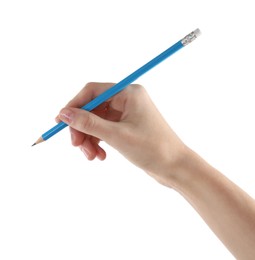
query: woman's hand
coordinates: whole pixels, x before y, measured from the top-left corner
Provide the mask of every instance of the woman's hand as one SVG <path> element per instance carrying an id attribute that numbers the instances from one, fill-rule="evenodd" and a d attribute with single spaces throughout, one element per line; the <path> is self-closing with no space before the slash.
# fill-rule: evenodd
<path id="1" fill-rule="evenodd" d="M 163 118 L 151 100 L 146 91 L 141 85 L 131 85 L 92 111 L 92 113 L 79 109 L 100 94 L 114 85 L 113 83 L 89 83 L 68 103 L 66 107 L 61 110 L 59 114 L 58 119 L 68 124 L 71 130 L 71 134 L 72 144 L 79 147 L 89 160 L 97 159 L 104 160 L 106 157 L 106 153 L 100 145 L 100 140 L 104 141 L 116 149 L 122 154 L 131 162 L 159 180 L 160 182 L 165 183 L 166 179 L 178 167 L 178 163 L 185 151 L 185 147 Z M 168 176 L 163 176 L 166 171 Z"/>

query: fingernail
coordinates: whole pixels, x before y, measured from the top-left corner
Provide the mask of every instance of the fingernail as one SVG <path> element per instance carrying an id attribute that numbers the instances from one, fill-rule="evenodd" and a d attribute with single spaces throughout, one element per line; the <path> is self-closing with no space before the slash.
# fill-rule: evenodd
<path id="1" fill-rule="evenodd" d="M 60 119 L 66 123 L 70 124 L 71 122 L 72 124 L 73 118 L 73 112 L 69 109 L 65 108 L 63 109 L 62 109 L 59 115 Z"/>

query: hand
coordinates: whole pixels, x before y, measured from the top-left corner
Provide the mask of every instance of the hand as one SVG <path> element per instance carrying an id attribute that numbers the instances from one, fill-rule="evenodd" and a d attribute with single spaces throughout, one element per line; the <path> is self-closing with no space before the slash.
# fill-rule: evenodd
<path id="1" fill-rule="evenodd" d="M 102 104 L 91 112 L 80 109 L 78 109 L 113 85 L 113 83 L 89 83 L 67 105 L 65 108 L 60 111 L 58 118 L 66 123 L 70 126 L 72 143 L 75 146 L 79 146 L 88 159 L 91 160 L 98 158 L 103 161 L 106 157 L 106 153 L 100 145 L 100 140 L 104 141 L 116 149 L 121 153 L 130 161 L 158 179 L 161 179 L 160 173 L 164 173 L 164 168 L 167 168 L 167 174 L 169 174 L 169 169 L 174 169 L 177 165 L 179 159 L 185 147 L 180 140 L 167 124 L 153 103 L 144 88 L 139 85 L 131 85 L 106 102 Z M 160 181 L 165 183 L 165 180 Z"/>
<path id="2" fill-rule="evenodd" d="M 90 83 L 72 100 L 68 104 L 65 108 L 61 110 L 58 119 L 70 125 L 73 146 L 80 147 L 90 161 L 97 157 L 102 160 L 106 158 L 106 153 L 100 146 L 100 140 L 103 140 L 123 154 L 126 158 L 163 184 L 176 190 L 190 203 L 219 238 L 233 254 L 237 259 L 254 259 L 255 251 L 255 201 L 247 194 L 218 171 L 212 167 L 194 152 L 183 144 L 162 117 L 151 100 L 143 87 L 139 85 L 131 85 L 127 88 L 100 106 L 91 113 L 76 107 L 81 107 L 113 85 L 109 83 Z"/>

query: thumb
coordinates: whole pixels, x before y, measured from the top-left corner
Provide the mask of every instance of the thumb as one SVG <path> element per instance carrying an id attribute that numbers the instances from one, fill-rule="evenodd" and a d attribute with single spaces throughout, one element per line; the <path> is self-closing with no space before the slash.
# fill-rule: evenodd
<path id="1" fill-rule="evenodd" d="M 106 120 L 90 112 L 81 109 L 75 108 L 64 108 L 60 111 L 59 115 L 59 119 L 70 126 L 71 127 L 77 130 L 86 134 L 94 136 L 102 140 L 107 141 L 111 135 L 115 126 L 113 122 Z"/>

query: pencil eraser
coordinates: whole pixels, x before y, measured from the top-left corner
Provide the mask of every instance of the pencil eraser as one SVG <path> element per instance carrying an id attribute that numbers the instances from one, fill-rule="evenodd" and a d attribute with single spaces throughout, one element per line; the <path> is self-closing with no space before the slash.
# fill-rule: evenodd
<path id="1" fill-rule="evenodd" d="M 194 32 L 195 36 L 197 37 L 201 35 L 201 33 L 200 29 L 197 28 Z"/>

